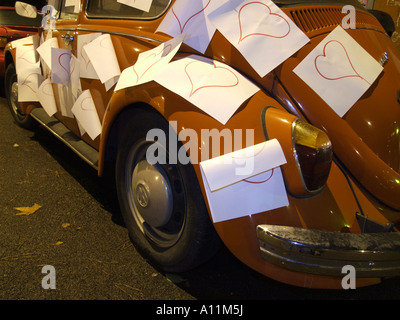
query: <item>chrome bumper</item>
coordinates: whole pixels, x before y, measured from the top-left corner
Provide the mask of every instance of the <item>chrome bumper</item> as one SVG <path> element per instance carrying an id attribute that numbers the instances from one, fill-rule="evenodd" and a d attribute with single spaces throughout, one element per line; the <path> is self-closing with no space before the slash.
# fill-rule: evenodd
<path id="1" fill-rule="evenodd" d="M 329 232 L 285 226 L 265 225 L 257 225 L 257 234 L 260 244 L 261 255 L 265 260 L 290 270 L 312 274 L 343 277 L 342 269 L 346 264 L 355 267 L 357 278 L 375 278 L 400 276 L 400 232 L 368 233 L 349 233 Z"/>

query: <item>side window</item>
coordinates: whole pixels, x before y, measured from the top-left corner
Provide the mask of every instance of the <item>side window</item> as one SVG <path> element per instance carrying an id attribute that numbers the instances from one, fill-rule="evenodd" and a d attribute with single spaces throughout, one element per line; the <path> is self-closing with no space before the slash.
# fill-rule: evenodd
<path id="1" fill-rule="evenodd" d="M 79 0 L 57 0 L 61 2 L 61 5 L 59 19 L 70 20 L 72 20 L 77 19 L 79 11 L 80 2 L 82 2 Z"/>
<path id="2" fill-rule="evenodd" d="M 123 19 L 153 19 L 158 17 L 164 13 L 167 9 L 172 0 L 153 0 L 150 8 L 148 12 L 117 2 L 117 0 L 88 0 L 87 7 L 86 11 L 89 18 L 100 18 Z"/>

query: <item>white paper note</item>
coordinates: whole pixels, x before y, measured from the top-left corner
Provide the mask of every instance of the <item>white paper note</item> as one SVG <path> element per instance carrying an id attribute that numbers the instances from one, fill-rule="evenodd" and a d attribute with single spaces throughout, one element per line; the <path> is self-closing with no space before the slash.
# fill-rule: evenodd
<path id="1" fill-rule="evenodd" d="M 53 90 L 57 92 L 58 99 L 60 111 L 62 116 L 71 118 L 75 118 L 71 110 L 74 104 L 75 100 L 75 99 L 72 94 L 72 91 L 70 86 L 63 85 L 56 83 L 53 86 Z"/>
<path id="2" fill-rule="evenodd" d="M 287 15 L 270 0 L 262 0 L 258 1 L 246 0 L 231 0 L 207 16 L 217 28 L 239 51 L 246 59 L 260 76 L 263 77 L 274 69 L 302 47 L 309 42 L 309 38 L 299 29 Z"/>
<path id="3" fill-rule="evenodd" d="M 37 52 L 39 53 L 41 58 L 49 69 L 51 70 L 52 58 L 52 53 L 51 49 L 54 48 L 59 48 L 57 38 L 50 38 L 44 42 L 37 48 Z"/>
<path id="4" fill-rule="evenodd" d="M 52 55 L 51 68 L 51 78 L 53 83 L 57 83 L 65 85 L 68 85 L 70 80 L 71 68 L 70 70 L 71 56 L 72 54 L 70 50 L 57 48 L 51 48 Z"/>
<path id="5" fill-rule="evenodd" d="M 72 11 L 75 13 L 79 13 L 80 7 L 80 0 L 65 0 L 65 5 L 64 5 L 65 7 L 74 6 L 74 10 Z"/>
<path id="6" fill-rule="evenodd" d="M 90 137 L 93 141 L 101 132 L 101 125 L 99 117 L 93 100 L 91 95 L 90 90 L 84 90 L 78 98 L 73 106 L 72 111 L 79 123 Z"/>
<path id="7" fill-rule="evenodd" d="M 43 81 L 38 90 L 38 99 L 43 108 L 50 117 L 54 115 L 57 111 L 57 108 L 54 93 L 50 79 L 48 78 Z"/>
<path id="8" fill-rule="evenodd" d="M 39 42 L 39 38 L 38 34 L 36 34 L 31 36 L 30 36 L 15 40 L 10 42 L 12 47 L 13 48 L 17 48 L 18 46 L 29 45 L 34 45 L 35 49 L 38 47 Z"/>
<path id="9" fill-rule="evenodd" d="M 207 17 L 208 14 L 227 1 L 228 0 L 177 0 L 168 12 L 156 31 L 159 32 L 165 33 L 173 37 L 178 36 L 182 34 L 186 34 L 184 43 L 190 46 L 201 53 L 205 52 L 216 30 L 214 26 Z"/>
<path id="10" fill-rule="evenodd" d="M 37 57 L 35 49 L 33 45 L 21 45 L 23 46 L 18 46 L 16 49 L 16 73 L 19 74 L 23 69 L 27 69 L 38 68 L 39 66 L 39 62 L 37 61 Z"/>
<path id="11" fill-rule="evenodd" d="M 77 58 L 79 59 L 80 63 L 80 77 L 84 78 L 95 79 L 99 79 L 99 78 L 89 58 L 86 53 L 83 49 L 84 46 L 88 44 L 95 39 L 102 35 L 101 33 L 88 33 L 90 34 L 78 35 L 77 42 Z"/>
<path id="12" fill-rule="evenodd" d="M 131 7 L 136 8 L 143 11 L 148 12 L 149 12 L 153 0 L 117 0 L 118 3 L 121 3 Z"/>
<path id="13" fill-rule="evenodd" d="M 161 71 L 170 61 L 174 57 L 182 42 L 181 36 L 170 40 L 152 49 L 139 54 L 137 61 L 133 66 L 127 68 L 122 72 L 115 90 L 119 90 L 124 88 L 141 84 L 153 80 L 155 75 Z"/>
<path id="14" fill-rule="evenodd" d="M 34 6 L 28 4 L 20 1 L 16 1 L 14 5 L 15 5 L 15 10 L 18 15 L 24 16 L 30 18 L 35 18 L 37 15 L 37 11 L 36 11 Z"/>
<path id="15" fill-rule="evenodd" d="M 103 34 L 84 46 L 83 45 L 83 49 L 86 53 L 90 60 L 100 80 L 103 84 L 107 81 L 121 74 L 117 58 L 111 38 L 109 34 Z M 103 66 L 105 61 L 107 62 L 107 67 Z"/>
<path id="16" fill-rule="evenodd" d="M 293 71 L 317 93 L 340 117 L 344 116 L 354 103 L 366 92 L 382 71 L 383 67 L 365 50 L 345 31 L 342 27 L 338 26 L 322 41 L 309 54 Z"/>
<path id="17" fill-rule="evenodd" d="M 200 167 L 204 185 L 212 217 L 214 223 L 237 218 L 271 210 L 288 205 L 288 199 L 281 170 L 279 166 L 286 162 L 279 144 L 277 141 L 268 141 L 264 144 L 256 145 L 253 151 L 254 169 L 251 176 L 236 175 L 236 169 L 243 169 L 243 164 L 237 164 L 235 160 L 232 164 L 227 164 L 227 157 L 233 157 L 243 158 L 243 154 L 236 152 L 212 159 L 200 163 Z M 249 153 L 249 148 L 245 151 Z"/>
<path id="18" fill-rule="evenodd" d="M 70 64 L 70 84 L 72 93 L 75 99 L 79 96 L 82 91 L 80 79 L 80 61 L 73 55 L 71 55 Z"/>
<path id="19" fill-rule="evenodd" d="M 249 98 L 260 89 L 232 68 L 222 63 L 205 58 L 196 56 L 190 56 L 170 63 L 153 79 L 170 90 L 181 96 L 223 124 L 225 124 L 245 100 Z"/>
<path id="20" fill-rule="evenodd" d="M 25 68 L 19 71 L 18 78 L 18 101 L 21 102 L 37 101 L 39 100 L 37 96 L 38 89 L 40 85 L 43 80 L 43 76 L 41 75 L 41 71 L 40 67 L 36 67 L 32 68 Z"/>

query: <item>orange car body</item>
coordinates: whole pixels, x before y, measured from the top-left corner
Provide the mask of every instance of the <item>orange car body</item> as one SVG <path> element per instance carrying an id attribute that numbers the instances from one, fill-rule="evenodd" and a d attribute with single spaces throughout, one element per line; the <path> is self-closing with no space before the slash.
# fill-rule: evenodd
<path id="1" fill-rule="evenodd" d="M 258 226 L 284 226 L 344 235 L 351 234 L 364 235 L 356 214 L 362 212 L 371 220 L 384 227 L 391 224 L 393 232 L 381 232 L 385 236 L 397 236 L 400 225 L 400 107 L 398 97 L 400 78 L 400 52 L 393 46 L 389 37 L 377 19 L 361 7 L 356 9 L 356 28 L 346 31 L 378 62 L 386 51 L 389 58 L 383 72 L 372 86 L 344 117 L 339 117 L 316 93 L 294 74 L 293 70 L 319 42 L 342 22 L 341 4 L 335 5 L 317 4 L 305 6 L 283 6 L 282 9 L 310 39 L 309 43 L 263 78 L 256 73 L 242 55 L 217 31 L 204 55 L 232 66 L 259 86 L 260 90 L 242 105 L 227 123 L 223 125 L 182 98 L 155 82 L 151 82 L 117 91 L 106 91 L 100 81 L 81 78 L 82 90 L 90 89 L 102 124 L 102 134 L 93 141 L 87 134 L 81 136 L 76 119 L 64 117 L 59 110 L 55 116 L 76 135 L 99 152 L 94 166 L 101 176 L 118 139 L 119 128 L 123 123 L 121 117 L 128 109 L 143 106 L 154 109 L 168 121 L 176 121 L 178 134 L 183 128 L 190 128 L 200 133 L 201 129 L 254 129 L 254 143 L 260 143 L 266 140 L 266 130 L 270 139 L 275 138 L 279 140 L 288 162 L 281 166 L 290 201 L 288 206 L 240 218 L 214 223 L 215 230 L 227 248 L 241 261 L 261 274 L 279 281 L 297 286 L 319 288 L 341 288 L 343 275 L 318 272 L 311 267 L 297 268 L 296 264 L 282 258 L 265 258 L 260 249 L 263 245 Z M 172 37 L 155 32 L 164 15 L 152 20 L 140 20 L 92 18 L 85 13 L 86 4 L 84 0 L 79 14 L 73 19 L 58 19 L 52 36 L 57 37 L 60 48 L 66 48 L 76 54 L 76 42 L 66 43 L 61 37 L 67 34 L 74 37 L 93 32 L 110 33 L 121 70 L 134 64 L 139 53 L 153 48 Z M 316 193 L 307 193 L 299 175 L 294 155 L 292 131 L 293 122 L 299 118 L 307 121 L 314 126 L 326 132 L 332 143 L 334 156 L 327 182 L 323 190 Z M 378 283 L 385 275 L 372 273 L 357 276 L 357 287 Z M 175 59 L 190 54 L 200 54 L 188 46 L 182 45 Z M 36 103 L 21 103 L 22 110 L 28 114 L 41 106 Z M 319 264 L 318 246 L 304 255 Z M 193 164 L 199 183 L 203 186 L 199 165 Z M 400 261 L 395 247 L 393 260 L 395 265 Z M 398 238 L 387 240 L 398 245 Z M 13 48 L 9 46 L 7 55 L 13 54 Z M 206 200 L 205 190 L 202 186 L 203 195 Z M 397 271 L 387 275 L 396 275 Z"/>

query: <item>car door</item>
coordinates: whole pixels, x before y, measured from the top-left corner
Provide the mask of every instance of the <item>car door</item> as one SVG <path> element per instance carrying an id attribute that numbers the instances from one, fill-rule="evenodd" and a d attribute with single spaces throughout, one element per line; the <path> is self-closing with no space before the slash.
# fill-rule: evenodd
<path id="1" fill-rule="evenodd" d="M 78 0 L 75 5 L 70 5 L 68 0 L 60 0 L 58 4 L 54 4 L 57 11 L 56 19 L 53 23 L 49 17 L 47 27 L 43 32 L 43 41 L 54 39 L 52 47 L 58 50 L 51 51 L 51 60 L 52 69 L 51 80 L 55 99 L 57 106 L 57 112 L 55 116 L 68 127 L 71 131 L 80 136 L 80 130 L 72 111 L 73 105 L 76 99 L 76 92 L 74 95 L 70 77 L 71 69 L 75 67 L 70 62 L 72 56 L 76 56 L 76 30 L 79 19 L 79 14 L 80 5 Z"/>
<path id="2" fill-rule="evenodd" d="M 120 73 L 126 68 L 133 65 L 141 52 L 151 49 L 160 44 L 165 37 L 153 34 L 159 22 L 156 18 L 161 16 L 168 8 L 173 0 L 164 0 L 150 1 L 151 6 L 145 10 L 135 8 L 135 2 L 130 5 L 126 5 L 113 0 L 83 0 L 79 5 L 70 5 L 73 1 L 61 0 L 61 6 L 55 29 L 51 31 L 53 37 L 57 37 L 59 48 L 69 50 L 71 54 L 71 58 L 77 62 L 76 66 L 70 65 L 70 71 L 74 71 L 75 66 L 79 71 L 78 79 L 71 79 L 69 85 L 52 84 L 58 107 L 57 118 L 61 120 L 69 129 L 86 142 L 97 149 L 100 143 L 100 130 L 94 131 L 93 126 L 101 126 L 105 111 L 112 95 Z M 103 79 L 102 74 L 110 71 L 115 65 L 119 72 L 114 73 L 112 78 Z M 67 67 L 65 57 L 59 58 L 61 74 Z M 74 110 L 74 103 L 81 106 L 81 111 L 76 105 Z M 102 41 L 95 41 L 99 36 Z M 112 48 L 106 48 L 108 44 Z"/>

